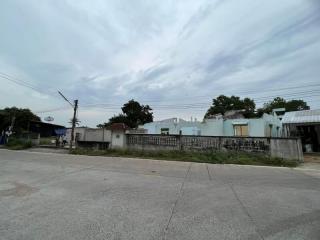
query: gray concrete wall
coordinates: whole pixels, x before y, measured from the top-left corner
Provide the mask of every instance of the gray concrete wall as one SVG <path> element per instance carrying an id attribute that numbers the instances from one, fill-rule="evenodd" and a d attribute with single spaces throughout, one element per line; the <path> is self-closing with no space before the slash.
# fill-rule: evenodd
<path id="1" fill-rule="evenodd" d="M 222 136 L 224 135 L 223 131 L 224 127 L 223 129 L 224 122 L 223 119 L 205 119 L 203 123 L 200 124 L 201 135 L 204 136 Z"/>
<path id="2" fill-rule="evenodd" d="M 87 148 L 99 150 L 104 150 L 108 148 L 109 146 L 109 142 L 103 142 L 87 141 L 78 141 L 77 143 L 77 147 L 80 148 Z"/>
<path id="3" fill-rule="evenodd" d="M 106 129 L 101 128 L 97 129 L 91 129 L 89 128 L 85 130 L 84 137 L 83 141 L 94 142 L 111 142 L 111 131 Z"/>
<path id="4" fill-rule="evenodd" d="M 76 138 L 77 134 L 79 136 L 78 140 L 81 141 L 83 141 L 85 136 L 85 132 L 87 128 L 83 127 L 76 127 L 74 131 L 74 135 Z M 71 140 L 71 128 L 68 128 L 66 131 L 66 139 L 69 144 Z"/>
<path id="5" fill-rule="evenodd" d="M 273 157 L 277 157 L 285 159 L 303 161 L 303 156 L 301 143 L 300 139 L 290 138 L 273 138 L 251 137 L 217 137 L 213 136 L 209 137 L 199 136 L 161 135 L 137 134 L 127 134 L 127 142 L 126 147 L 130 149 L 145 150 L 203 150 L 201 151 L 210 150 L 237 151 L 254 152 L 259 152 L 264 153 Z"/>
<path id="6" fill-rule="evenodd" d="M 303 156 L 301 140 L 297 138 L 298 139 L 292 138 L 271 138 L 270 141 L 270 155 L 273 157 L 277 157 L 287 159 L 299 160 L 299 161 L 303 162 Z"/>
<path id="7" fill-rule="evenodd" d="M 166 150 L 180 150 L 179 146 L 166 146 L 150 145 L 145 145 L 133 144 L 129 144 L 131 145 L 127 145 L 128 150 L 129 149 L 136 150 L 146 150 L 155 151 L 159 150 L 157 151 Z"/>

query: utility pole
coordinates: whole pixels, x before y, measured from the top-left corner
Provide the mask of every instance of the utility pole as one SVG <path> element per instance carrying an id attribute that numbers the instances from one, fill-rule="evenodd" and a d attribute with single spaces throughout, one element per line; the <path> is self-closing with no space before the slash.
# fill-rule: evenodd
<path id="1" fill-rule="evenodd" d="M 71 152 L 73 143 L 74 139 L 75 140 L 74 136 L 74 132 L 77 120 L 76 117 L 76 115 L 78 107 L 78 100 L 74 100 L 74 104 L 72 104 L 59 90 L 58 92 L 62 98 L 70 104 L 74 111 L 72 121 L 71 138 L 69 145 L 69 149 Z"/>
<path id="2" fill-rule="evenodd" d="M 75 138 L 74 137 L 74 131 L 76 123 L 76 114 L 78 106 L 78 100 L 74 100 L 74 112 L 72 122 L 71 138 L 71 140 L 69 146 L 71 152 L 72 148 L 72 145 Z"/>

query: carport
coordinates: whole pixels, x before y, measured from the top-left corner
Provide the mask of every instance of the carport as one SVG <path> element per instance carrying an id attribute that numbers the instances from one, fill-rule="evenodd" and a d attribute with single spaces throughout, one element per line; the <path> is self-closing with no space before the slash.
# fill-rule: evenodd
<path id="1" fill-rule="evenodd" d="M 303 147 L 304 152 L 320 152 L 320 109 L 318 110 L 309 110 L 289 112 L 285 113 L 282 120 L 283 126 L 283 133 L 284 137 L 300 137 Z"/>
<path id="2" fill-rule="evenodd" d="M 40 134 L 41 137 L 49 137 L 56 136 L 65 135 L 66 129 L 64 126 L 37 121 L 30 121 L 30 125 L 29 128 L 30 132 L 36 133 Z"/>

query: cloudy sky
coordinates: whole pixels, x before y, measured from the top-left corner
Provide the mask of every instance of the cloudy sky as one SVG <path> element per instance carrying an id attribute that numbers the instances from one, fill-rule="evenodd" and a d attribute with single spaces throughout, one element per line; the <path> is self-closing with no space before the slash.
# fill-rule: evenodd
<path id="1" fill-rule="evenodd" d="M 313 109 L 320 107 L 320 0 L 267 0 L 263 1 L 249 0 L 157 0 L 152 1 L 140 0 L 56 0 L 1 0 L 0 7 L 0 108 L 8 106 L 27 107 L 42 117 L 53 116 L 56 123 L 67 125 L 72 115 L 72 108 L 57 94 L 57 90 L 62 91 L 70 100 L 79 99 L 79 117 L 83 125 L 93 126 L 105 121 L 111 116 L 120 112 L 120 106 L 128 100 L 133 98 L 144 104 L 149 104 L 154 110 L 155 120 L 169 117 L 202 118 L 213 97 L 222 94 L 254 97 L 258 106 L 278 95 L 290 99 L 297 98 L 306 100 Z"/>

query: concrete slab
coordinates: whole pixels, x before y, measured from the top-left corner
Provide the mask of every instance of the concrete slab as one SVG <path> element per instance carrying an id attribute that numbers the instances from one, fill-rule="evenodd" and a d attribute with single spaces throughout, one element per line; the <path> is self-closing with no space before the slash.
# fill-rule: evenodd
<path id="1" fill-rule="evenodd" d="M 77 156 L 58 154 L 35 153 L 23 151 L 0 150 L 0 239 L 153 239 L 320 239 L 320 178 L 317 172 L 298 169 L 242 166 L 230 165 L 217 165 L 137 159 Z"/>

